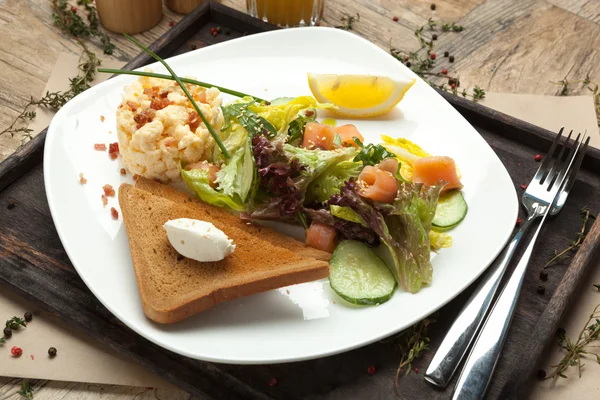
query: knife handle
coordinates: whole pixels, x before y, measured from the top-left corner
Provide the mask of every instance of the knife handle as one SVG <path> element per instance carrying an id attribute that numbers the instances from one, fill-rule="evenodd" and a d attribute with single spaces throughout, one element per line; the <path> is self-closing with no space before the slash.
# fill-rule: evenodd
<path id="1" fill-rule="evenodd" d="M 488 273 L 479 284 L 457 317 L 434 356 L 425 374 L 425 379 L 432 384 L 442 387 L 447 386 L 461 361 L 467 352 L 484 320 L 491 305 L 505 271 L 511 260 L 522 238 L 526 233 L 532 221 L 536 218 L 535 213 L 522 224 L 520 229 L 490 267 Z"/>
<path id="2" fill-rule="evenodd" d="M 539 233 L 544 221 L 544 217 L 511 276 L 494 305 L 471 351 L 454 390 L 452 400 L 479 400 L 483 399 L 498 360 L 506 338 L 528 264 Z"/>

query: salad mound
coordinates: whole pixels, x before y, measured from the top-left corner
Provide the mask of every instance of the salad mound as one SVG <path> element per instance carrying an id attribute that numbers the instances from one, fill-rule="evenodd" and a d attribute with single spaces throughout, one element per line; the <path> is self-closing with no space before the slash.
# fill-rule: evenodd
<path id="1" fill-rule="evenodd" d="M 219 135 L 230 157 L 226 157 L 218 146 L 213 147 L 210 162 L 180 164 L 180 174 L 187 186 L 205 202 L 245 214 L 250 219 L 279 221 L 303 226 L 306 230 L 307 244 L 332 253 L 337 244 L 349 240 L 365 244 L 382 258 L 397 282 L 404 290 L 415 293 L 432 281 L 431 251 L 451 246 L 453 240 L 445 231 L 457 225 L 466 213 L 466 204 L 461 196 L 464 212 L 460 219 L 454 218 L 452 210 L 445 210 L 443 218 L 436 218 L 439 200 L 461 191 L 460 175 L 451 157 L 433 157 L 411 141 L 382 136 L 382 144 L 366 144 L 357 127 L 353 125 L 334 126 L 317 122 L 317 110 L 335 107 L 330 104 L 318 103 L 313 97 L 304 96 L 295 98 L 281 98 L 270 102 L 259 102 L 248 96 L 221 107 L 224 122 Z M 459 204 L 455 199 L 439 204 Z M 365 255 L 364 247 L 350 246 L 358 249 Z"/>

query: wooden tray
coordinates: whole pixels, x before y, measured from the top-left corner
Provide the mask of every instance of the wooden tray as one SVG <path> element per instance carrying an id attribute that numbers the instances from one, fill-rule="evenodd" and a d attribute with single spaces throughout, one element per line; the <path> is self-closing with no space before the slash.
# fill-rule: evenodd
<path id="1" fill-rule="evenodd" d="M 70 262 L 57 235 L 46 201 L 41 163 L 45 131 L 0 164 L 0 280 L 25 297 L 36 302 L 65 321 L 120 353 L 127 356 L 199 398 L 234 399 L 315 399 L 326 398 L 391 399 L 395 397 L 394 378 L 400 357 L 399 351 L 389 343 L 380 342 L 338 355 L 310 361 L 277 365 L 247 366 L 216 364 L 185 358 L 158 347 L 127 328 L 102 306 L 82 282 Z M 488 394 L 489 398 L 515 398 L 536 369 L 536 361 L 552 337 L 573 293 L 582 280 L 598 248 L 600 224 L 596 223 L 570 266 L 563 263 L 552 268 L 547 282 L 539 281 L 538 274 L 553 249 L 566 247 L 580 228 L 579 212 L 585 205 L 595 212 L 599 208 L 596 194 L 600 188 L 600 151 L 591 148 L 584 162 L 584 167 L 562 212 L 548 223 L 533 256 L 507 342 Z M 508 170 L 520 195 L 520 183 L 528 183 L 539 165 L 533 160 L 536 153 L 545 153 L 553 137 L 552 133 L 455 96 L 441 94 L 470 121 L 496 152 Z M 221 5 L 207 3 L 195 10 L 150 47 L 165 57 L 241 36 L 277 28 Z M 431 349 L 413 365 L 421 371 L 425 370 L 449 325 L 469 294 L 470 288 L 438 312 L 438 322 L 430 326 Z M 400 380 L 399 390 L 403 399 L 446 399 L 451 397 L 452 383 L 444 392 L 424 382 L 422 372 L 413 372 Z M 125 67 L 135 69 L 152 61 L 142 53 Z M 210 27 L 222 27 L 222 33 L 215 38 L 210 33 Z M 535 292 L 539 285 L 545 285 L 546 294 L 542 296 Z M 371 364 L 377 368 L 375 374 L 369 375 L 366 370 Z M 277 379 L 277 386 L 267 384 L 273 378 Z M 482 234 L 491 227 L 482 223 Z"/>

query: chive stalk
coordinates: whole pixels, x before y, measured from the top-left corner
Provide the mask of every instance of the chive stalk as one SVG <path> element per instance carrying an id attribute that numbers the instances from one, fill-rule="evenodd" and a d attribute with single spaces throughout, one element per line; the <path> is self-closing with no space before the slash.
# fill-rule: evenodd
<path id="1" fill-rule="evenodd" d="M 208 88 L 214 87 L 224 93 L 232 95 L 240 98 L 247 97 L 253 97 L 258 103 L 268 101 L 254 96 L 230 89 L 189 78 L 179 78 L 182 82 Z M 142 71 L 135 71 L 106 68 L 98 68 L 97 71 L 101 73 L 108 73 L 118 75 L 129 75 L 140 76 L 170 80 L 175 80 L 172 76 L 150 72 Z"/>

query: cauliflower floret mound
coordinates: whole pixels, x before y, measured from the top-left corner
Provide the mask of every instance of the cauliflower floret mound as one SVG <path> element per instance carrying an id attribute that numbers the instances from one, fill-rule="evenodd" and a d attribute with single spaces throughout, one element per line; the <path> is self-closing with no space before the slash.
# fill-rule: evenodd
<path id="1" fill-rule="evenodd" d="M 122 97 L 122 102 L 117 111 L 117 125 L 119 148 L 125 166 L 131 173 L 166 182 L 180 180 L 179 163 L 193 163 L 209 159 L 214 145 L 214 139 L 179 86 L 174 81 L 145 77 L 141 77 L 137 81 L 125 87 Z M 214 88 L 207 89 L 199 86 L 186 85 L 188 90 L 215 131 L 219 133 L 224 121 L 221 109 L 222 100 L 218 89 Z"/>

